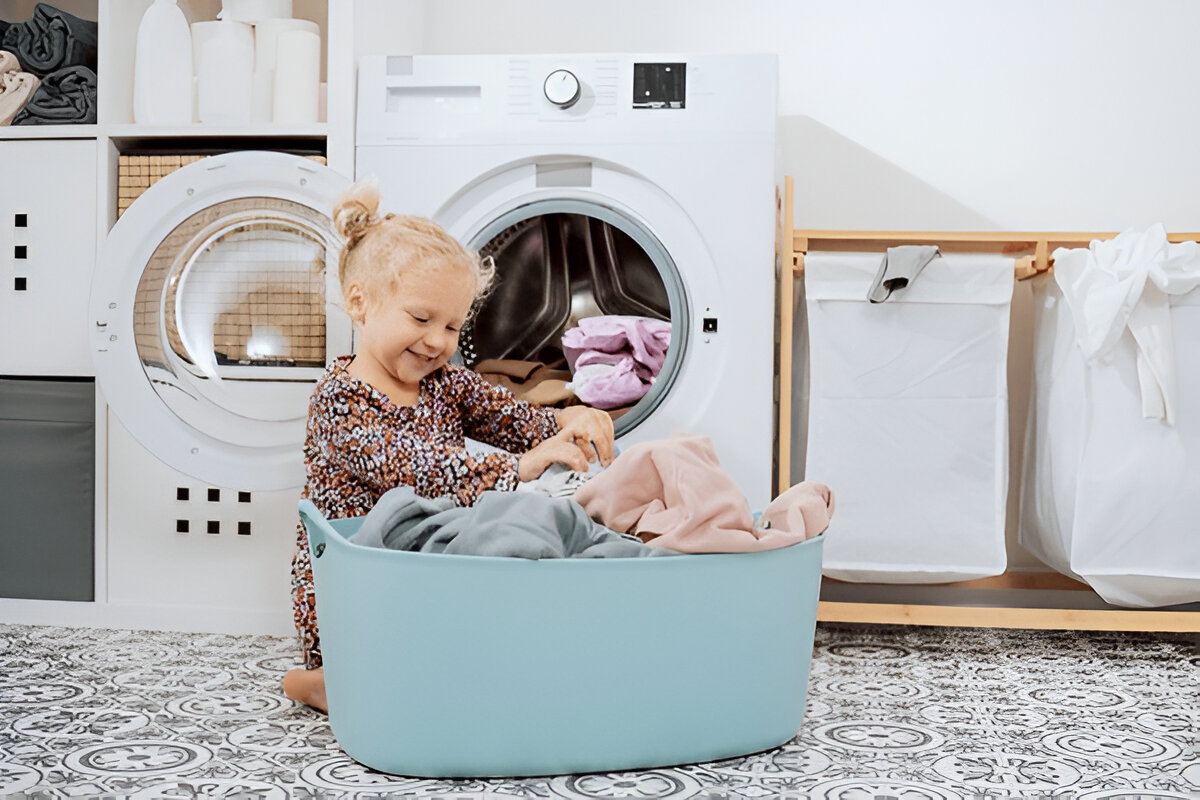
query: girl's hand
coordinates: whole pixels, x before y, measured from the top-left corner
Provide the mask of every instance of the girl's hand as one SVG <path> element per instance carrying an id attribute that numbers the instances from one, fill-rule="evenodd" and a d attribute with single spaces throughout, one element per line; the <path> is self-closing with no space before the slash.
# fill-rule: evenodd
<path id="1" fill-rule="evenodd" d="M 601 465 L 606 467 L 612 462 L 614 453 L 614 424 L 611 416 L 604 411 L 586 406 L 580 405 L 556 409 L 556 419 L 562 433 L 568 434 L 579 450 L 583 452 L 589 462 L 599 458 Z"/>
<path id="2" fill-rule="evenodd" d="M 572 471 L 586 472 L 588 468 L 588 460 L 584 452 L 578 447 L 572 434 L 565 431 L 559 433 L 543 441 L 519 457 L 518 468 L 519 479 L 523 482 L 533 480 L 542 474 L 548 466 L 554 463 L 562 464 Z"/>

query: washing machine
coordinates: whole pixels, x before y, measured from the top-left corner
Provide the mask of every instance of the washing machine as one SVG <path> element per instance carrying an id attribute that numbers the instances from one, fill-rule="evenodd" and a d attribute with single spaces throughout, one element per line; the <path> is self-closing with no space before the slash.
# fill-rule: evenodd
<path id="1" fill-rule="evenodd" d="M 91 349 L 98 382 L 107 405 L 106 468 L 105 580 L 99 596 L 101 624 L 171 629 L 290 633 L 289 567 L 297 522 L 296 505 L 304 476 L 301 455 L 309 395 L 330 359 L 351 350 L 351 322 L 338 305 L 337 262 L 340 244 L 328 215 L 337 197 L 349 186 L 350 180 L 313 159 L 288 153 L 249 151 L 210 156 L 166 175 L 131 204 L 111 230 L 100 253 L 90 298 Z"/>
<path id="2" fill-rule="evenodd" d="M 722 466 L 757 509 L 772 496 L 777 63 L 774 55 L 565 54 L 561 55 L 369 56 L 359 62 L 355 173 L 378 176 L 388 210 L 431 217 L 470 247 L 495 258 L 498 282 L 460 341 L 460 356 L 467 365 L 494 358 L 550 364 L 563 355 L 562 336 L 584 318 L 607 315 L 669 321 L 670 341 L 664 362 L 642 397 L 613 416 L 619 447 L 687 432 L 711 436 Z"/>

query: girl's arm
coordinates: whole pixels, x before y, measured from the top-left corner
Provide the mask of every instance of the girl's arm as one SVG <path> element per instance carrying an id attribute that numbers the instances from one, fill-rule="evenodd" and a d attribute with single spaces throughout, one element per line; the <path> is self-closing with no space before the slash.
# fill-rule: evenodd
<path id="1" fill-rule="evenodd" d="M 466 436 L 514 453 L 524 453 L 544 440 L 552 437 L 560 431 L 554 410 L 519 399 L 507 388 L 490 384 L 472 370 L 447 367 L 448 375 L 454 384 L 454 391 L 462 416 L 463 431 Z"/>

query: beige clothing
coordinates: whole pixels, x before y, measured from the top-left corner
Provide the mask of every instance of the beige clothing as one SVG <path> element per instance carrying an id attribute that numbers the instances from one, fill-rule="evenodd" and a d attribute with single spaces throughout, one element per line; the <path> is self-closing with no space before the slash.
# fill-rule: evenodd
<path id="1" fill-rule="evenodd" d="M 30 100 L 40 85 L 39 79 L 30 73 L 22 71 L 16 56 L 6 51 L 0 51 L 0 126 L 10 125 L 12 121 Z"/>
<path id="2" fill-rule="evenodd" d="M 633 532 L 652 545 L 690 553 L 747 552 L 781 548 L 815 536 L 826 530 L 833 512 L 833 493 L 826 485 L 810 482 L 797 484 L 767 505 L 757 527 L 746 500 L 728 475 L 721 470 L 711 439 L 707 436 L 679 434 L 669 439 L 642 443 L 626 449 L 613 463 L 582 486 L 573 496 L 595 520 L 617 531 Z"/>

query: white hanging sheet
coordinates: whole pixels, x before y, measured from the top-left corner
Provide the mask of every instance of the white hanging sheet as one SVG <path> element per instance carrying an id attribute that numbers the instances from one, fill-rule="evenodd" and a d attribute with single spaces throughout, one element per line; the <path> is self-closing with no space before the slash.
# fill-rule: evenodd
<path id="1" fill-rule="evenodd" d="M 1006 363 L 1014 258 L 991 255 L 942 255 L 929 263 L 914 282 L 877 305 L 866 300 L 882 254 L 809 252 L 804 260 L 810 372 L 806 478 L 829 484 L 838 495 L 838 511 L 825 545 L 823 574 L 846 581 L 898 583 L 955 581 L 999 574 L 1006 569 L 1005 531 L 1008 443 Z"/>

